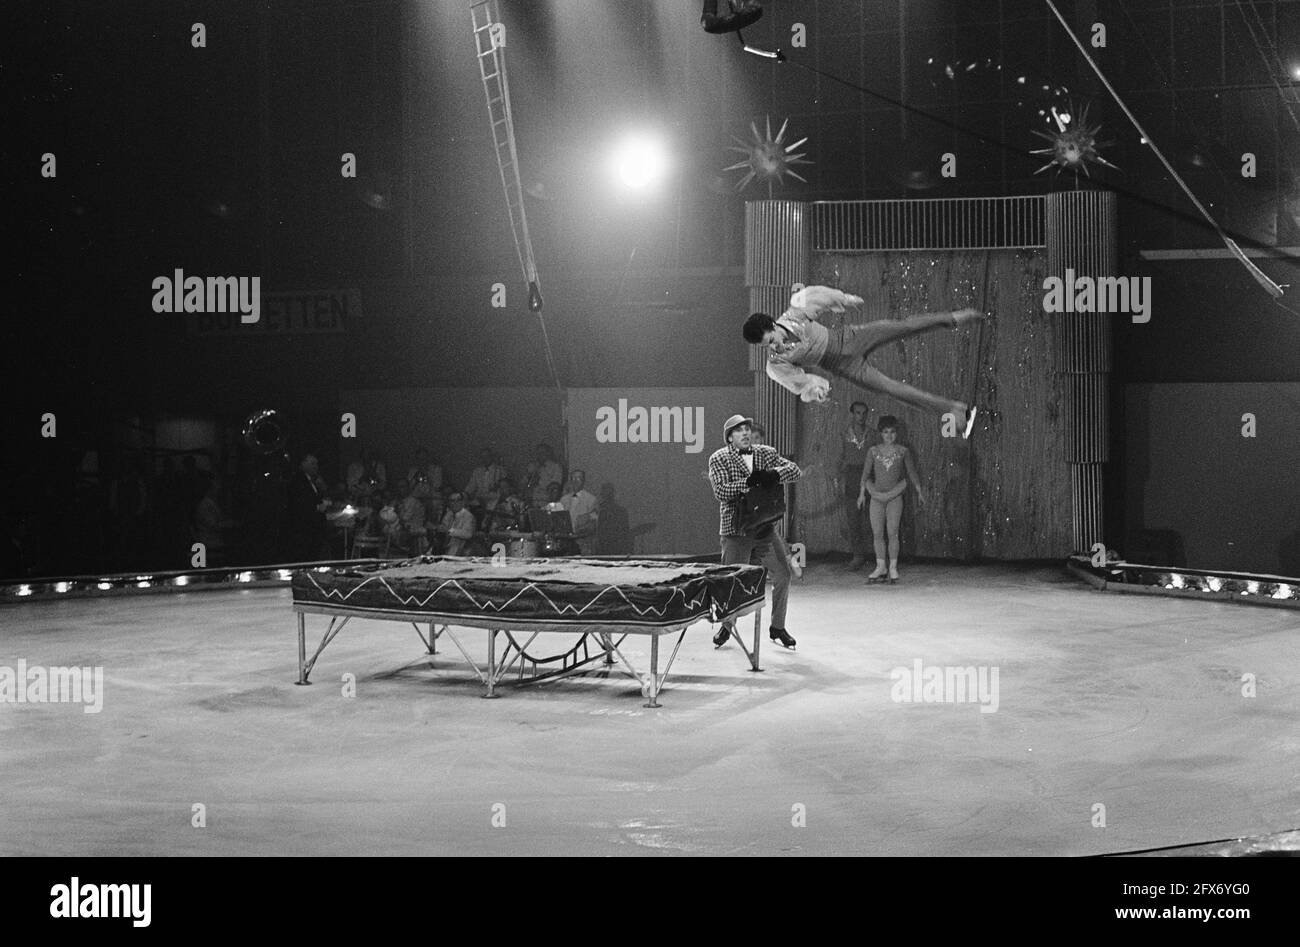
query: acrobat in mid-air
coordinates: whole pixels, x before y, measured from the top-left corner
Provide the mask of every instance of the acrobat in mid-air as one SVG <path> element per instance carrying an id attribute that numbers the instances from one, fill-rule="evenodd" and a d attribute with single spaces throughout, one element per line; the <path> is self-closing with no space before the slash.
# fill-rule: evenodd
<path id="1" fill-rule="evenodd" d="M 976 414 L 976 406 L 932 394 L 890 378 L 866 361 L 871 353 L 882 345 L 933 329 L 955 328 L 987 317 L 973 308 L 905 316 L 900 319 L 883 319 L 830 331 L 818 321 L 824 312 L 842 312 L 862 304 L 863 298 L 824 286 L 811 286 L 794 293 L 790 307 L 776 319 L 764 313 L 751 313 L 742 330 L 747 343 L 768 347 L 767 375 L 808 403 L 827 401 L 831 388 L 828 378 L 805 371 L 814 367 L 871 391 L 891 397 L 912 407 L 942 415 L 949 412 L 965 419 L 963 438 L 969 438 Z"/>

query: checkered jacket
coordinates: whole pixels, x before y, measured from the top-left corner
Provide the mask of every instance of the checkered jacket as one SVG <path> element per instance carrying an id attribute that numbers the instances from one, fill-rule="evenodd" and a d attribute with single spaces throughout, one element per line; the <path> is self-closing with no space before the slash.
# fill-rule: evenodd
<path id="1" fill-rule="evenodd" d="M 749 471 L 738 449 L 730 445 L 712 453 L 708 463 L 708 472 L 713 491 L 720 503 L 720 536 L 742 536 L 747 534 L 740 528 L 741 512 L 741 499 L 747 491 L 747 480 Z M 753 448 L 754 470 L 776 469 L 783 484 L 797 480 L 802 473 L 799 467 L 793 462 L 780 456 L 774 448 L 766 445 L 758 445 Z"/>

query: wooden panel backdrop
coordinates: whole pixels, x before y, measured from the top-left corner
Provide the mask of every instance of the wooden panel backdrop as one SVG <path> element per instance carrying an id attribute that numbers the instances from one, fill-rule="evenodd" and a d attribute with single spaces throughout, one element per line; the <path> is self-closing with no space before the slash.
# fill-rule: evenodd
<path id="1" fill-rule="evenodd" d="M 799 487 L 792 536 L 807 543 L 809 552 L 848 551 L 847 521 L 835 478 L 839 445 L 854 399 L 868 403 L 871 430 L 882 414 L 894 414 L 900 421 L 900 441 L 912 448 L 929 502 L 920 509 L 909 492 L 903 520 L 903 556 L 1012 559 L 1056 558 L 1071 552 L 1071 493 L 1065 453 L 1061 376 L 1055 371 L 1053 349 L 1054 318 L 1042 310 L 1045 253 L 1039 250 L 924 251 L 815 254 L 812 282 L 834 286 L 865 297 L 863 310 L 825 319 L 829 327 L 915 313 L 973 306 L 995 313 L 978 335 L 975 328 L 933 331 L 884 347 L 871 355 L 872 364 L 891 377 L 939 395 L 966 400 L 973 389 L 980 412 L 971 441 L 942 437 L 938 418 L 832 378 L 832 400 L 823 405 L 799 404 L 797 460 L 814 467 Z"/>

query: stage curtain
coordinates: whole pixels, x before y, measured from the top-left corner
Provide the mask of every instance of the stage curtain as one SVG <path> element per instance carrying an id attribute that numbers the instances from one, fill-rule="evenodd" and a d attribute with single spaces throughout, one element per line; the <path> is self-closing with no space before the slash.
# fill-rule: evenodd
<path id="1" fill-rule="evenodd" d="M 872 443 L 879 441 L 873 430 L 880 415 L 894 414 L 900 421 L 900 442 L 912 448 L 928 503 L 918 508 L 914 494 L 907 492 L 902 531 L 902 556 L 1008 559 L 1053 558 L 1069 554 L 1071 541 L 1070 479 L 1064 451 L 1063 385 L 1052 356 L 1057 317 L 1042 311 L 1045 254 L 1040 250 L 930 251 L 815 254 L 812 280 L 865 297 L 863 309 L 824 318 L 827 327 L 970 306 L 995 313 L 982 327 L 927 332 L 879 349 L 870 356 L 871 363 L 890 377 L 942 396 L 969 401 L 973 395 L 980 412 L 971 441 L 954 438 L 942 437 L 941 419 L 832 378 L 832 400 L 822 405 L 799 404 L 797 460 L 812 469 L 798 486 L 792 538 L 806 542 L 810 556 L 827 550 L 848 551 L 848 524 L 837 479 L 839 448 L 855 399 L 868 403 Z"/>

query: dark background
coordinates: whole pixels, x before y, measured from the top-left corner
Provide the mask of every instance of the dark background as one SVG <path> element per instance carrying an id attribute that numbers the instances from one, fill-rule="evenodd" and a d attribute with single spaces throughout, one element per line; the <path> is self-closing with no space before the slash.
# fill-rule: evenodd
<path id="1" fill-rule="evenodd" d="M 77 2 L 16 4 L 0 64 L 6 115 L 1 160 L 11 201 L 5 358 L 4 473 L 11 507 L 31 490 L 32 474 L 72 463 L 78 450 L 144 443 L 165 417 L 207 417 L 228 433 L 252 410 L 274 406 L 292 420 L 291 447 L 320 449 L 327 468 L 346 459 L 337 437 L 338 392 L 352 388 L 553 387 L 538 319 L 529 313 L 507 220 L 465 1 Z M 772 0 L 748 39 L 925 113 L 910 112 L 809 71 L 746 56 L 732 38 L 702 33 L 695 0 L 502 0 L 522 178 L 537 195 L 527 200 L 559 383 L 573 387 L 746 385 L 752 376 L 735 326 L 746 310 L 742 276 L 744 200 L 769 196 L 765 186 L 735 193 L 733 137 L 790 118 L 790 141 L 807 136 L 807 184 L 787 179 L 771 196 L 802 200 L 1008 195 L 1107 185 L 1121 191 L 1122 274 L 1154 277 L 1154 317 L 1146 326 L 1116 321 L 1109 536 L 1148 526 L 1126 519 L 1126 457 L 1148 448 L 1127 436 L 1125 386 L 1177 382 L 1300 382 L 1300 315 L 1276 306 L 1235 260 L 1143 260 L 1141 250 L 1222 247 L 1110 99 L 1041 0 Z M 1199 197 L 1247 247 L 1300 245 L 1299 2 L 1061 2 L 1059 6 L 1082 37 L 1098 20 L 1108 31 L 1097 61 Z M 359 288 L 365 312 L 340 334 L 228 339 L 189 335 L 182 317 L 152 313 L 150 280 L 178 268 L 193 274 L 260 274 L 264 290 Z M 631 201 L 608 184 L 607 153 L 618 131 L 654 127 L 669 140 L 676 164 L 668 186 L 652 200 Z M 1114 170 L 1093 166 L 1090 179 L 1037 170 L 1047 106 L 1088 109 Z M 1277 282 L 1300 284 L 1293 259 L 1259 261 Z M 41 413 L 59 416 L 58 450 L 37 437 Z M 944 151 L 959 156 L 955 180 L 935 174 Z M 341 153 L 357 154 L 358 180 L 339 176 Z M 1258 156 L 1258 178 L 1242 181 L 1241 152 Z M 39 177 L 42 153 L 58 155 L 58 178 Z M 807 49 L 790 48 L 791 24 L 806 25 Z M 491 308 L 491 285 L 508 285 L 508 307 Z M 191 48 L 190 25 L 205 24 L 207 48 Z"/>

